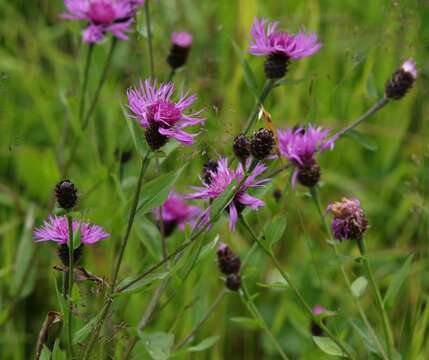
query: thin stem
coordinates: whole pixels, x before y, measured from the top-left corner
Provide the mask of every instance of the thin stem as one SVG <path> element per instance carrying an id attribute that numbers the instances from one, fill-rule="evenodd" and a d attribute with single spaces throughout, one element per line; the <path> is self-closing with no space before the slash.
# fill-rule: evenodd
<path id="1" fill-rule="evenodd" d="M 291 280 L 290 276 L 283 270 L 277 259 L 272 251 L 266 248 L 265 244 L 262 244 L 260 240 L 253 230 L 242 216 L 240 216 L 241 222 L 254 240 L 261 248 L 272 260 L 275 266 L 289 286 L 292 290 L 295 296 L 299 301 L 310 317 L 319 327 L 323 329 L 327 336 L 331 338 L 343 352 L 345 354 L 351 359 L 355 359 L 354 355 L 343 345 L 341 341 L 336 338 L 336 337 L 317 316 L 314 315 L 312 310 L 298 289 Z"/>
<path id="2" fill-rule="evenodd" d="M 149 1 L 150 0 L 146 0 L 144 5 L 145 21 L 146 19 L 147 35 L 148 46 L 150 65 L 150 72 L 152 79 L 155 79 L 154 63 L 153 54 L 152 37 L 150 20 Z"/>
<path id="3" fill-rule="evenodd" d="M 73 308 L 72 299 L 72 295 L 74 279 L 73 268 L 73 255 L 74 251 L 73 240 L 73 221 L 72 217 L 68 212 L 67 216 L 68 230 L 68 237 L 69 239 L 68 244 L 69 252 L 68 281 L 68 286 L 67 309 L 68 307 L 67 316 L 67 354 L 69 359 L 73 358 L 72 333 L 72 306 Z"/>
<path id="4" fill-rule="evenodd" d="M 224 288 L 218 295 L 214 301 L 203 316 L 194 327 L 189 334 L 182 339 L 174 348 L 175 352 L 176 351 L 187 345 L 190 341 L 192 341 L 195 335 L 205 322 L 210 316 L 214 311 L 217 306 L 221 301 L 226 294 L 227 292 Z"/>
<path id="5" fill-rule="evenodd" d="M 366 247 L 364 237 L 358 240 L 359 249 L 362 256 L 362 260 L 367 273 L 376 298 L 376 302 L 381 316 L 382 317 L 383 329 L 386 339 L 387 349 L 389 358 L 392 358 L 392 350 L 394 347 L 394 342 L 391 328 L 388 316 L 386 312 L 379 288 L 378 287 L 371 267 L 367 257 Z"/>
<path id="6" fill-rule="evenodd" d="M 87 113 L 83 118 L 81 125 L 81 132 L 85 131 L 89 124 L 89 122 L 95 109 L 97 103 L 103 86 L 107 77 L 114 51 L 116 43 L 116 38 L 112 36 L 112 40 L 108 55 L 101 75 L 100 79 L 96 88 L 95 93 L 90 105 Z M 66 163 L 63 170 L 63 178 L 67 175 L 69 169 L 74 159 L 82 134 L 79 134 L 75 139 L 72 146 L 69 159 Z"/>
<path id="7" fill-rule="evenodd" d="M 343 266 L 340 261 L 339 257 L 339 253 L 337 248 L 336 241 L 332 236 L 332 234 L 325 217 L 321 206 L 318 188 L 314 187 L 310 189 L 311 195 L 316 207 L 325 230 L 328 235 L 330 240 L 329 244 L 334 251 L 337 260 L 336 262 L 342 275 L 348 289 L 351 293 L 351 282 Z M 384 349 L 378 337 L 368 319 L 359 299 L 352 294 L 351 294 L 359 313 L 361 317 L 373 339 L 380 353 L 384 359 L 388 359 Z"/>
<path id="8" fill-rule="evenodd" d="M 135 217 L 144 175 L 150 162 L 149 151 L 141 161 L 140 171 L 132 205 L 130 212 L 127 226 L 120 250 L 113 273 L 112 280 L 107 298 L 107 302 L 103 312 L 100 317 L 93 331 L 89 342 L 83 358 L 84 360 L 89 359 L 90 354 L 97 338 L 102 325 L 104 322 L 110 309 L 112 302 L 112 296 L 114 292 L 119 272 L 127 245 Z"/>
<path id="9" fill-rule="evenodd" d="M 168 78 L 168 82 L 172 81 L 175 75 L 176 71 L 176 69 L 172 68 L 169 74 Z"/>
<path id="10" fill-rule="evenodd" d="M 359 125 L 369 117 L 375 113 L 389 103 L 389 99 L 386 97 L 384 97 L 381 99 L 355 121 L 345 128 L 339 131 L 334 137 L 338 139 L 344 135 L 348 132 L 353 129 Z"/>
<path id="11" fill-rule="evenodd" d="M 258 115 L 260 107 L 265 101 L 267 97 L 271 91 L 274 87 L 275 83 L 275 80 L 269 79 L 268 78 L 265 83 L 262 91 L 260 96 L 259 97 L 255 106 L 246 123 L 243 133 L 246 134 L 251 130 Z"/>
<path id="12" fill-rule="evenodd" d="M 289 359 L 285 352 L 283 350 L 280 344 L 270 329 L 264 318 L 263 318 L 248 292 L 248 291 L 243 281 L 241 286 L 242 292 L 242 299 L 245 304 L 256 320 L 258 320 L 263 328 L 267 334 L 271 339 L 277 350 L 282 359 L 287 360 Z"/>
<path id="13" fill-rule="evenodd" d="M 87 86 L 88 85 L 89 71 L 92 57 L 93 49 L 93 44 L 90 44 L 88 48 L 86 60 L 84 70 L 83 80 L 82 85 L 80 102 L 79 109 L 79 124 L 81 124 L 85 110 L 85 105 Z"/>

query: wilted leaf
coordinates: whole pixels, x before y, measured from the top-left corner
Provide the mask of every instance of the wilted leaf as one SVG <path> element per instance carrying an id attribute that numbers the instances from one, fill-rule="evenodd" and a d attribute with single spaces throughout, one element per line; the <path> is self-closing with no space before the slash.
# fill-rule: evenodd
<path id="1" fill-rule="evenodd" d="M 61 314 L 55 311 L 49 311 L 45 319 L 39 332 L 36 347 L 36 352 L 35 359 L 42 359 L 45 346 L 49 351 L 49 355 L 51 354 L 49 349 L 53 347 L 57 339 L 60 335 L 61 330 L 62 326 L 62 321 Z M 50 356 L 47 358 L 50 359 Z"/>

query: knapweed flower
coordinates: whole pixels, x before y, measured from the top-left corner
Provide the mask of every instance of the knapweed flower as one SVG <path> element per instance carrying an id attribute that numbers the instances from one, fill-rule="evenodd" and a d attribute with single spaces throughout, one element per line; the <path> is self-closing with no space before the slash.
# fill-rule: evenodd
<path id="1" fill-rule="evenodd" d="M 62 15 L 63 18 L 71 20 L 83 20 L 87 22 L 87 26 L 83 33 L 83 40 L 87 43 L 98 43 L 104 38 L 105 34 L 109 32 L 115 37 L 122 40 L 128 39 L 127 33 L 130 29 L 137 8 L 145 2 L 141 0 L 65 0 L 66 13 Z"/>
<path id="2" fill-rule="evenodd" d="M 235 170 L 229 169 L 227 158 L 220 158 L 216 171 L 208 171 L 211 178 L 211 183 L 203 182 L 204 187 L 199 187 L 195 188 L 196 192 L 187 195 L 186 197 L 190 199 L 215 199 L 221 195 L 227 188 L 234 179 L 239 185 L 244 177 L 244 169 L 242 164 L 239 164 Z M 235 227 L 239 214 L 247 206 L 253 209 L 257 209 L 265 204 L 263 201 L 248 194 L 246 191 L 250 188 L 261 186 L 266 183 L 270 179 L 263 179 L 257 180 L 256 178 L 266 170 L 265 165 L 258 163 L 241 185 L 234 197 L 228 205 L 226 209 L 229 214 L 230 219 L 229 224 L 232 231 Z M 251 162 L 247 161 L 246 166 L 249 170 Z"/>
<path id="3" fill-rule="evenodd" d="M 218 264 L 220 270 L 224 275 L 239 273 L 241 265 L 241 262 L 238 256 L 232 251 L 228 245 L 222 243 L 219 247 L 217 252 Z"/>
<path id="4" fill-rule="evenodd" d="M 250 141 L 245 134 L 240 134 L 234 138 L 233 145 L 233 151 L 235 156 L 244 164 L 250 155 Z"/>
<path id="5" fill-rule="evenodd" d="M 241 285 L 241 278 L 240 274 L 236 273 L 232 274 L 228 274 L 226 277 L 226 286 L 229 290 L 234 291 L 238 291 Z"/>
<path id="6" fill-rule="evenodd" d="M 407 59 L 402 65 L 392 76 L 392 78 L 386 83 L 385 90 L 385 94 L 387 98 L 394 99 L 398 100 L 404 96 L 412 86 L 415 81 L 417 77 L 417 71 L 415 62 L 411 59 Z"/>
<path id="7" fill-rule="evenodd" d="M 139 87 L 127 89 L 128 105 L 133 114 L 133 117 L 137 118 L 141 126 L 146 129 L 145 134 L 147 142 L 152 149 L 156 150 L 163 146 L 171 137 L 186 145 L 191 145 L 196 134 L 189 134 L 182 129 L 189 126 L 200 124 L 204 122 L 204 118 L 199 117 L 201 111 L 188 114 L 184 111 L 193 104 L 197 98 L 195 95 L 190 95 L 186 94 L 182 96 L 175 103 L 172 99 L 175 89 L 174 83 L 162 83 L 157 87 L 156 81 L 146 80 L 140 83 Z"/>
<path id="8" fill-rule="evenodd" d="M 212 176 L 217 173 L 218 166 L 218 162 L 214 160 L 210 160 L 203 164 L 202 176 L 203 182 L 206 184 L 210 184 L 212 181 Z"/>
<path id="9" fill-rule="evenodd" d="M 316 185 L 320 178 L 320 168 L 315 159 L 315 154 L 323 152 L 334 147 L 335 138 L 328 139 L 329 130 L 314 127 L 310 124 L 309 126 L 283 130 L 278 130 L 278 137 L 280 154 L 288 159 L 295 167 L 292 178 L 292 185 L 295 186 L 297 180 L 303 185 L 309 187 Z"/>
<path id="10" fill-rule="evenodd" d="M 158 222 L 162 220 L 162 229 L 165 236 L 169 236 L 175 229 L 178 226 L 180 230 L 184 230 L 187 223 L 192 224 L 196 218 L 201 212 L 200 208 L 196 206 L 188 205 L 184 200 L 183 196 L 177 193 L 172 191 L 168 195 L 167 199 L 162 206 L 160 212 L 158 208 L 154 210 L 154 215 Z"/>
<path id="11" fill-rule="evenodd" d="M 312 55 L 318 51 L 322 46 L 318 41 L 316 32 L 308 35 L 302 31 L 295 34 L 291 34 L 285 31 L 278 31 L 278 22 L 269 22 L 264 19 L 259 19 L 255 17 L 251 30 L 251 34 L 253 38 L 250 43 L 248 50 L 251 54 L 259 56 L 267 56 L 267 60 L 265 64 L 265 71 L 267 78 L 276 79 L 283 77 L 285 74 L 290 60 L 295 60 Z"/>
<path id="12" fill-rule="evenodd" d="M 34 229 L 33 236 L 36 242 L 53 241 L 59 244 L 68 244 L 68 224 L 66 216 L 50 216 L 41 227 Z M 78 220 L 73 220 L 72 227 L 74 233 L 79 230 L 80 234 L 80 242 L 86 245 L 93 244 L 110 236 L 102 227 Z"/>
<path id="13" fill-rule="evenodd" d="M 349 199 L 344 197 L 340 202 L 335 202 L 328 205 L 327 212 L 332 213 L 334 217 L 331 226 L 335 238 L 339 241 L 346 239 L 360 240 L 368 227 L 368 222 L 358 199 L 354 198 Z"/>
<path id="14" fill-rule="evenodd" d="M 69 180 L 63 180 L 58 183 L 55 187 L 55 196 L 59 206 L 64 209 L 69 210 L 73 208 L 76 204 L 77 200 L 77 190 L 74 184 Z"/>
<path id="15" fill-rule="evenodd" d="M 192 35 L 187 32 L 173 32 L 171 37 L 171 41 L 172 45 L 167 60 L 168 63 L 174 70 L 181 67 L 186 63 L 188 56 L 192 43 Z"/>
<path id="16" fill-rule="evenodd" d="M 250 151 L 253 157 L 258 160 L 262 160 L 269 156 L 272 152 L 276 144 L 276 142 L 273 131 L 268 129 L 262 128 L 253 133 L 250 143 Z"/>
<path id="17" fill-rule="evenodd" d="M 322 336 L 323 334 L 323 329 L 313 320 L 312 319 L 310 326 L 310 330 L 313 336 Z M 312 310 L 313 314 L 317 316 L 321 314 L 326 311 L 326 309 L 320 305 L 315 305 Z"/>

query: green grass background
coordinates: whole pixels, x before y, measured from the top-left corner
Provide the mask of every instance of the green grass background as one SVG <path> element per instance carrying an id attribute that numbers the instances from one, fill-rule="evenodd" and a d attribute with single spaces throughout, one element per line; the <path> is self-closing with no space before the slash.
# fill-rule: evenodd
<path id="1" fill-rule="evenodd" d="M 254 104 L 254 96 L 245 82 L 243 68 L 231 41 L 246 49 L 254 15 L 280 20 L 282 27 L 295 31 L 303 27 L 318 33 L 324 47 L 315 56 L 292 64 L 287 77 L 302 82 L 276 88 L 266 104 L 276 126 L 281 127 L 311 122 L 338 130 L 356 118 L 382 96 L 385 81 L 405 58 L 414 57 L 420 72 L 416 86 L 403 100 L 390 104 L 358 128 L 367 136 L 366 147 L 350 138 L 341 139 L 334 150 L 321 157 L 323 180 L 321 194 L 323 205 L 346 196 L 359 196 L 371 224 L 366 240 L 378 282 L 383 293 L 409 254 L 414 254 L 412 265 L 394 306 L 389 311 L 401 359 L 425 359 L 429 358 L 428 327 L 428 233 L 429 148 L 428 91 L 429 1 L 419 0 L 330 1 L 224 0 L 208 1 L 186 0 L 151 0 L 151 11 L 156 75 L 161 81 L 167 78 L 169 69 L 165 62 L 172 30 L 183 29 L 193 33 L 194 43 L 187 66 L 174 77 L 179 89 L 190 89 L 199 95 L 198 106 L 205 107 L 206 129 L 194 147 L 186 149 L 170 144 L 161 167 L 163 172 L 176 170 L 189 161 L 177 185 L 178 191 L 189 192 L 189 185 L 196 185 L 204 158 L 231 153 L 231 139 L 239 132 Z M 58 263 L 53 244 L 32 245 L 30 231 L 48 215 L 53 186 L 60 178 L 60 165 L 67 156 L 76 124 L 84 51 L 80 42 L 80 24 L 63 21 L 57 16 L 63 9 L 62 1 L 0 1 L 0 314 L 4 316 L 13 301 L 18 300 L 10 320 L 0 327 L 0 359 L 31 359 L 40 327 L 48 310 L 58 310 L 53 265 Z M 121 106 L 126 103 L 125 88 L 148 76 L 149 68 L 145 24 L 141 13 L 136 24 L 137 30 L 127 42 L 118 42 L 111 69 L 93 119 L 81 142 L 69 175 L 81 193 L 80 208 L 90 220 L 104 226 L 113 237 L 86 250 L 84 264 L 92 273 L 109 278 L 119 243 L 138 169 L 138 154 L 125 166 L 122 184 L 114 149 L 134 149 Z M 360 353 L 362 359 L 371 358 L 350 322 L 360 325 L 355 307 L 333 263 L 333 257 L 315 209 L 304 188 L 290 189 L 288 173 L 277 177 L 262 196 L 268 205 L 257 213 L 247 215 L 258 231 L 273 217 L 286 216 L 288 227 L 275 252 L 311 304 L 320 304 L 339 313 L 328 324 Z M 255 302 L 281 344 L 293 359 L 329 359 L 311 342 L 308 319 L 290 291 L 267 289 L 256 284 L 270 282 L 278 276 L 262 253 L 255 253 L 244 278 L 253 293 L 260 293 Z M 210 250 L 181 285 L 180 276 L 174 277 L 147 331 L 171 331 L 179 341 L 189 332 L 224 286 L 215 261 L 215 249 Z M 275 348 L 261 330 L 244 327 L 230 318 L 249 316 L 238 295 L 229 292 L 195 337 L 194 345 L 210 336 L 221 336 L 214 346 L 204 352 L 184 352 L 179 357 L 189 359 L 277 359 Z M 159 236 L 148 218 L 138 216 L 127 251 L 120 278 L 135 274 L 161 259 Z M 126 339 L 133 332 L 153 293 L 156 282 L 151 287 L 115 302 L 112 320 L 115 326 L 114 339 L 104 338 L 105 344 L 113 344 L 110 354 L 120 354 Z M 244 256 L 252 241 L 241 227 L 230 234 L 225 216 L 197 245 L 210 243 L 217 236 Z M 86 284 L 80 286 L 77 329 L 94 316 L 103 299 Z M 110 45 L 108 41 L 95 47 L 89 90 L 92 95 Z M 381 337 L 382 329 L 370 290 L 361 298 L 368 315 Z M 264 80 L 262 58 L 246 56 L 261 88 Z M 344 258 L 346 269 L 354 279 L 363 273 L 353 258 Z M 345 256 L 358 256 L 358 250 L 353 243 L 343 243 L 339 248 Z M 179 232 L 167 241 L 172 251 L 184 237 Z M 149 358 L 141 343 L 135 350 L 135 359 Z M 284 193 L 278 204 L 271 195 L 276 187 Z M 156 178 L 156 169 L 152 164 L 146 178 Z M 22 269 L 32 268 L 22 283 Z"/>

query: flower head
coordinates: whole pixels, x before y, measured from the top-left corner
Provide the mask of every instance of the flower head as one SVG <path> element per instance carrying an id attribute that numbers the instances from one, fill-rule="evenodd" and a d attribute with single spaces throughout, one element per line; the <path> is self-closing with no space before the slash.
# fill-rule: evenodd
<path id="1" fill-rule="evenodd" d="M 188 48 L 192 45 L 192 41 L 193 39 L 191 34 L 187 32 L 173 32 L 171 36 L 171 40 L 172 44 L 176 45 L 183 48 Z"/>
<path id="2" fill-rule="evenodd" d="M 180 97 L 178 101 L 173 101 L 172 98 L 175 88 L 173 83 L 161 83 L 158 87 L 155 81 L 146 80 L 140 83 L 139 87 L 127 89 L 127 94 L 129 107 L 133 114 L 139 121 L 141 126 L 146 129 L 146 139 L 153 150 L 163 145 L 171 136 L 183 144 L 189 145 L 193 143 L 193 138 L 197 135 L 187 133 L 181 129 L 204 122 L 204 118 L 199 117 L 200 111 L 189 114 L 185 114 L 185 110 L 193 104 L 197 98 L 195 95 L 190 95 L 186 94 Z"/>
<path id="3" fill-rule="evenodd" d="M 385 91 L 386 97 L 397 100 L 401 98 L 410 90 L 414 83 L 417 77 L 417 70 L 415 62 L 411 59 L 407 59 L 402 65 L 392 76 L 392 77 L 386 84 Z"/>
<path id="4" fill-rule="evenodd" d="M 195 188 L 196 192 L 187 195 L 187 198 L 194 199 L 215 199 L 221 195 L 227 188 L 234 179 L 239 185 L 244 177 L 244 170 L 242 164 L 239 164 L 235 170 L 229 169 L 227 158 L 219 158 L 218 165 L 216 171 L 207 170 L 211 179 L 211 183 L 203 182 L 204 187 Z M 238 218 L 238 214 L 247 206 L 253 209 L 257 209 L 265 204 L 263 201 L 248 194 L 246 191 L 250 188 L 261 186 L 270 180 L 266 179 L 257 180 L 256 178 L 266 170 L 265 165 L 258 163 L 240 187 L 226 209 L 230 217 L 230 229 L 234 229 Z M 250 168 L 250 161 L 247 161 L 246 168 Z"/>
<path id="5" fill-rule="evenodd" d="M 172 45 L 168 56 L 167 61 L 173 70 L 177 69 L 181 67 L 186 63 L 192 43 L 192 35 L 187 32 L 173 32 L 171 38 Z"/>
<path id="6" fill-rule="evenodd" d="M 98 43 L 104 38 L 105 34 L 109 32 L 117 38 L 124 40 L 128 39 L 126 32 L 128 32 L 133 21 L 133 17 L 138 7 L 145 2 L 141 0 L 65 0 L 66 13 L 62 15 L 63 18 L 71 20 L 86 20 L 88 24 L 83 34 L 83 40 L 88 43 Z"/>
<path id="7" fill-rule="evenodd" d="M 50 216 L 41 227 L 34 229 L 33 235 L 36 242 L 53 241 L 59 244 L 67 244 L 68 240 L 68 224 L 66 216 Z M 80 232 L 80 240 L 82 244 L 93 244 L 99 241 L 110 237 L 110 234 L 106 233 L 102 227 L 77 220 L 73 220 L 72 226 L 74 234 L 77 230 Z"/>
<path id="8" fill-rule="evenodd" d="M 313 336 L 323 336 L 323 330 L 319 325 L 319 324 L 312 320 L 310 324 L 310 330 Z M 326 311 L 326 309 L 320 305 L 317 305 L 312 308 L 312 310 L 313 314 L 317 316 L 321 314 Z M 324 323 L 323 319 L 322 322 Z"/>
<path id="9" fill-rule="evenodd" d="M 55 195 L 58 203 L 61 208 L 69 210 L 73 208 L 76 204 L 77 200 L 77 190 L 74 184 L 69 180 L 63 180 L 56 184 L 55 191 Z"/>
<path id="10" fill-rule="evenodd" d="M 254 21 L 251 28 L 251 34 L 253 38 L 249 46 L 249 52 L 254 55 L 261 56 L 265 56 L 280 53 L 284 55 L 289 59 L 297 59 L 309 56 L 315 53 L 320 49 L 322 45 L 318 43 L 317 34 L 313 33 L 309 35 L 302 31 L 295 34 L 291 34 L 285 31 L 278 31 L 278 22 L 269 22 L 265 19 L 259 19 L 255 17 Z"/>
<path id="11" fill-rule="evenodd" d="M 335 238 L 339 241 L 346 239 L 350 239 L 359 240 L 368 227 L 368 222 L 358 199 L 354 198 L 349 199 L 344 197 L 340 202 L 335 202 L 327 206 L 327 211 L 333 214 L 334 216 L 331 227 Z"/>
<path id="12" fill-rule="evenodd" d="M 172 233 L 176 226 L 178 226 L 180 230 L 184 230 L 187 223 L 192 223 L 201 212 L 200 207 L 188 205 L 184 200 L 183 196 L 173 191 L 169 193 L 169 194 L 167 199 L 162 206 L 160 212 L 159 209 L 154 210 L 154 215 L 158 221 L 163 220 L 163 229 L 166 236 Z"/>
<path id="13" fill-rule="evenodd" d="M 217 252 L 218 264 L 220 271 L 226 275 L 239 273 L 241 265 L 241 262 L 239 258 L 231 249 L 227 244 L 221 243 L 219 247 Z"/>
<path id="14" fill-rule="evenodd" d="M 333 149 L 336 138 L 328 139 L 329 130 L 310 125 L 307 127 L 301 127 L 292 129 L 280 130 L 278 132 L 278 137 L 280 154 L 285 157 L 295 165 L 295 170 L 292 179 L 292 184 L 295 185 L 300 176 L 304 178 L 304 175 L 314 176 L 318 174 L 320 178 L 320 169 L 316 163 L 315 156 L 318 152 L 321 153 L 329 149 Z"/>

